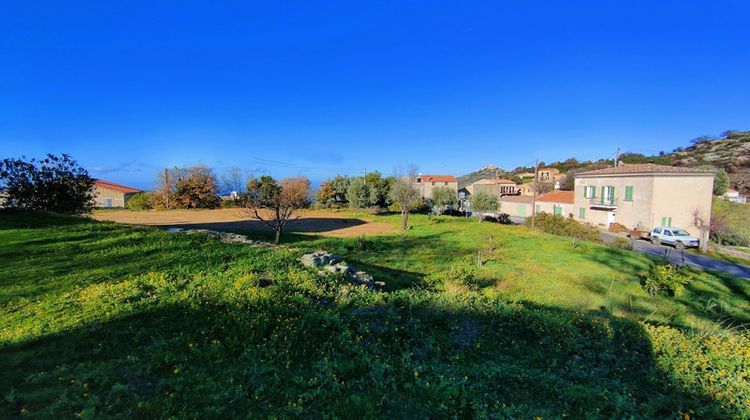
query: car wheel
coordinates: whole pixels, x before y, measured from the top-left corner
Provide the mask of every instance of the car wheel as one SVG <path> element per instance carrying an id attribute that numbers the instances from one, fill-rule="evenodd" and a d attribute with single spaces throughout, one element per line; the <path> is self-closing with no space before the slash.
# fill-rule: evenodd
<path id="1" fill-rule="evenodd" d="M 651 240 L 652 244 L 656 245 L 660 245 L 661 243 L 661 242 L 660 238 L 656 237 L 653 237 Z"/>
<path id="2" fill-rule="evenodd" d="M 676 241 L 675 246 L 676 249 L 681 251 L 684 250 L 685 246 L 682 242 L 677 242 Z"/>

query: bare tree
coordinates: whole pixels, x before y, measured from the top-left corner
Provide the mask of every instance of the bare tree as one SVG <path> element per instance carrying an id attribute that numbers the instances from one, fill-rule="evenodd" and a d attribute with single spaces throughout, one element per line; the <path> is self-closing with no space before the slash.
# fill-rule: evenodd
<path id="1" fill-rule="evenodd" d="M 238 167 L 230 167 L 223 172 L 220 177 L 220 187 L 223 193 L 230 194 L 235 193 L 238 195 L 242 195 L 245 191 L 247 182 L 250 177 L 244 170 Z"/>
<path id="2" fill-rule="evenodd" d="M 175 205 L 174 199 L 178 181 L 182 176 L 184 171 L 179 168 L 176 167 L 172 168 L 166 168 L 157 174 L 157 185 L 153 195 L 154 205 L 157 207 L 162 207 L 166 209 L 174 207 Z"/>
<path id="3" fill-rule="evenodd" d="M 417 175 L 417 167 L 413 165 L 406 168 L 398 168 L 394 170 L 393 183 L 389 195 L 391 202 L 398 205 L 401 215 L 401 231 L 405 231 L 408 226 L 408 219 L 410 211 L 420 203 L 422 198 L 419 191 L 415 186 Z"/>
<path id="4" fill-rule="evenodd" d="M 693 218 L 693 224 L 699 229 L 700 235 L 700 248 L 701 252 L 708 252 L 708 244 L 710 228 L 710 220 L 707 220 L 705 216 L 699 209 L 695 209 L 692 214 Z"/>
<path id="5" fill-rule="evenodd" d="M 250 217 L 261 221 L 270 227 L 275 233 L 274 244 L 278 245 L 284 227 L 288 221 L 299 219 L 298 210 L 307 207 L 310 203 L 310 181 L 304 177 L 295 177 L 283 179 L 279 182 L 269 176 L 263 176 L 258 179 L 251 179 L 248 183 L 247 210 Z"/>

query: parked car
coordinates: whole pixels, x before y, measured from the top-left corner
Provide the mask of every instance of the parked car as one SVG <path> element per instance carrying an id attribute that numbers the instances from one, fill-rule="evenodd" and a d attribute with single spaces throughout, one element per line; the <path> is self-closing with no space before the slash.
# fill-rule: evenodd
<path id="1" fill-rule="evenodd" d="M 690 247 L 698 248 L 700 242 L 699 238 L 692 236 L 689 233 L 682 229 L 673 227 L 654 227 L 649 235 L 652 243 L 657 245 L 662 244 L 674 245 L 676 249 L 692 248 Z"/>

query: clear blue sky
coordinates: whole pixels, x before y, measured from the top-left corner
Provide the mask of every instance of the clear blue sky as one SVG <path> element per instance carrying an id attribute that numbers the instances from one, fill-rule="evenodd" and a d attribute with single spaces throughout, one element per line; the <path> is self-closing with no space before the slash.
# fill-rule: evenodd
<path id="1" fill-rule="evenodd" d="M 304 173 L 316 182 L 336 173 L 356 174 L 364 169 L 390 172 L 397 163 L 415 163 L 426 173 L 462 174 L 490 163 L 506 168 L 527 164 L 536 157 L 548 161 L 574 156 L 585 159 L 612 155 L 617 145 L 628 151 L 651 153 L 675 148 L 702 134 L 750 128 L 750 6 L 748 1 L 557 1 L 457 2 L 271 1 L 5 1 L 0 11 L 0 157 L 69 152 L 97 177 L 149 188 L 159 167 L 200 163 L 220 168 L 239 166 L 280 177 Z"/>

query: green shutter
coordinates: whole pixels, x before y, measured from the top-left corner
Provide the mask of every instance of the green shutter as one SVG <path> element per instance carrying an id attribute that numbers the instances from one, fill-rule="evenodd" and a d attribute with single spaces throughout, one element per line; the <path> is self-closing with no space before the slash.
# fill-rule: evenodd
<path id="1" fill-rule="evenodd" d="M 526 215 L 526 211 L 525 204 L 518 204 L 517 209 L 517 215 L 521 217 L 525 217 Z"/>
<path id="2" fill-rule="evenodd" d="M 540 204 L 536 204 L 535 210 L 537 213 L 540 212 Z"/>
<path id="3" fill-rule="evenodd" d="M 590 192 L 591 194 L 591 198 L 596 198 L 596 187 L 592 186 L 591 188 L 590 186 L 591 190 Z"/>
<path id="4" fill-rule="evenodd" d="M 600 203 L 602 204 L 604 203 L 605 191 L 605 187 L 603 186 L 602 185 L 601 190 Z"/>
<path id="5" fill-rule="evenodd" d="M 585 209 L 586 208 L 582 207 L 580 208 L 579 209 L 579 218 L 581 219 L 585 219 Z"/>
<path id="6" fill-rule="evenodd" d="M 672 225 L 672 218 L 670 217 L 667 218 L 667 224 L 668 222 L 667 226 L 671 227 Z"/>
<path id="7" fill-rule="evenodd" d="M 661 220 L 661 225 L 665 227 L 671 227 L 672 225 L 672 218 L 667 216 L 663 216 Z"/>
<path id="8" fill-rule="evenodd" d="M 615 187 L 613 186 L 612 185 L 610 193 L 609 202 L 610 205 L 614 204 L 615 196 Z"/>
<path id="9" fill-rule="evenodd" d="M 633 186 L 626 186 L 625 193 L 625 201 L 633 201 Z"/>
<path id="10" fill-rule="evenodd" d="M 562 210 L 563 210 L 561 206 L 556 206 L 556 204 L 553 208 L 553 211 L 554 215 L 562 215 Z"/>
<path id="11" fill-rule="evenodd" d="M 586 185 L 583 189 L 583 196 L 584 198 L 588 198 L 588 192 L 587 192 L 589 187 L 587 186 Z"/>

